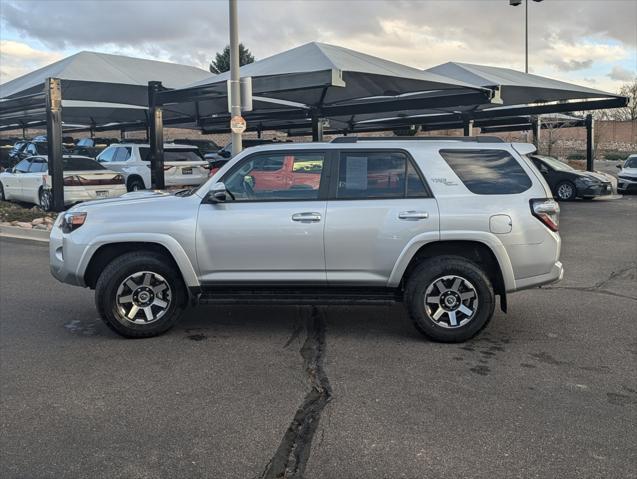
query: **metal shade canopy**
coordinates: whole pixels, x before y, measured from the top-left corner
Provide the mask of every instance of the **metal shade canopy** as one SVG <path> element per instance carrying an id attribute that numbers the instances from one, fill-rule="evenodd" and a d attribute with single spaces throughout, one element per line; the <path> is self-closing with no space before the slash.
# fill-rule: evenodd
<path id="1" fill-rule="evenodd" d="M 313 114 L 323 117 L 331 117 L 342 114 L 351 114 L 401 110 L 407 104 L 398 97 L 406 93 L 420 92 L 427 96 L 414 103 L 415 107 L 435 104 L 442 97 L 446 98 L 445 104 L 488 103 L 493 96 L 491 90 L 428 72 L 345 48 L 316 42 L 312 42 L 241 67 L 241 77 L 251 77 L 255 103 L 253 111 L 245 115 L 248 121 L 273 119 L 272 114 L 276 112 L 279 120 L 309 117 Z M 221 116 L 227 118 L 227 91 L 226 82 L 229 78 L 228 72 L 195 82 L 178 90 L 166 91 L 158 93 L 158 103 L 169 109 L 174 104 L 193 102 L 190 112 L 197 115 L 199 119 Z M 273 101 L 293 102 L 292 104 L 270 103 Z"/>
<path id="2" fill-rule="evenodd" d="M 7 99 L 43 93 L 46 78 L 57 78 L 61 80 L 62 98 L 69 100 L 79 100 L 147 106 L 147 89 L 149 80 L 161 80 L 167 87 L 177 88 L 210 76 L 210 72 L 191 66 L 102 53 L 83 51 L 10 81 L 0 85 L 0 98 Z"/>

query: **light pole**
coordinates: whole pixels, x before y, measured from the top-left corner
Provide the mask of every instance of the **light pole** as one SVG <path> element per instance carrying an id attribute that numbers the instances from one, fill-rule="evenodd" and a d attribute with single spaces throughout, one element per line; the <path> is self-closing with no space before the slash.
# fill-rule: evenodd
<path id="1" fill-rule="evenodd" d="M 508 0 L 511 6 L 517 6 L 521 5 L 523 1 L 525 5 L 525 73 L 528 73 L 528 0 Z M 544 0 L 532 0 L 535 2 L 540 2 Z"/>
<path id="2" fill-rule="evenodd" d="M 231 126 L 235 119 L 241 118 L 240 71 L 238 32 L 238 23 L 237 0 L 229 0 L 229 16 L 230 38 L 230 86 L 231 116 L 233 120 L 231 120 Z M 232 131 L 231 137 L 232 143 L 232 155 L 233 157 L 242 151 L 242 134 L 240 128 L 235 128 L 231 127 Z"/>

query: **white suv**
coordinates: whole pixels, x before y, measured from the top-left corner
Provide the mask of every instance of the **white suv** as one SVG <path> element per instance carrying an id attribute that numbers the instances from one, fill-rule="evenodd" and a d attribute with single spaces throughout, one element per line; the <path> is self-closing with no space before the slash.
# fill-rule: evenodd
<path id="1" fill-rule="evenodd" d="M 112 144 L 99 154 L 96 159 L 110 169 L 120 172 L 125 175 L 128 192 L 151 188 L 151 176 L 149 156 L 150 148 L 149 144 L 124 143 Z M 209 172 L 208 162 L 204 160 L 196 146 L 173 144 L 164 144 L 164 173 L 166 186 L 197 186 L 206 181 Z"/>
<path id="2" fill-rule="evenodd" d="M 477 334 L 492 319 L 497 295 L 504 311 L 508 293 L 557 281 L 563 276 L 558 229 L 559 207 L 541 173 L 525 155 L 535 150 L 532 145 L 510 144 L 480 137 L 439 139 L 420 138 L 344 139 L 333 143 L 273 144 L 251 148 L 234 157 L 200 188 L 176 193 L 140 192 L 115 199 L 83 204 L 59 216 L 50 238 L 51 271 L 59 281 L 96 289 L 96 305 L 104 321 L 118 333 L 132 338 L 158 335 L 173 326 L 188 302 L 211 304 L 343 304 L 404 303 L 417 329 L 431 339 L 447 342 L 463 341 Z"/>

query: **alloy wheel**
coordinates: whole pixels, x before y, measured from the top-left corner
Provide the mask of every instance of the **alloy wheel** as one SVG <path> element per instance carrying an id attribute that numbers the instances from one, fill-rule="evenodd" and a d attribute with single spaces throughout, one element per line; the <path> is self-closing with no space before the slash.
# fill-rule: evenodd
<path id="1" fill-rule="evenodd" d="M 474 318 L 477 312 L 478 306 L 478 296 L 477 291 L 473 284 L 466 279 L 456 275 L 447 275 L 435 279 L 428 287 L 425 292 L 424 299 L 424 304 L 426 313 L 430 320 L 439 326 L 450 329 L 462 327 Z"/>
<path id="2" fill-rule="evenodd" d="M 563 200 L 567 200 L 572 198 L 573 196 L 574 191 L 573 190 L 573 186 L 567 183 L 562 183 L 558 188 L 558 197 Z"/>
<path id="3" fill-rule="evenodd" d="M 51 201 L 50 195 L 47 191 L 43 190 L 40 193 L 39 197 L 40 205 L 41 209 L 45 211 L 50 211 Z"/>
<path id="4" fill-rule="evenodd" d="M 160 319 L 169 309 L 172 299 L 172 291 L 169 284 L 164 277 L 156 273 L 148 271 L 142 271 L 130 275 L 122 281 L 116 292 L 116 304 L 121 317 L 131 323 L 144 325 L 152 323 Z"/>

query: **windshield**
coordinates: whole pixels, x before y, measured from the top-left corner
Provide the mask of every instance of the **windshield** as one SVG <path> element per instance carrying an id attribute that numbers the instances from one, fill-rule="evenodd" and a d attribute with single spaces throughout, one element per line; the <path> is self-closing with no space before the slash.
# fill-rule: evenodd
<path id="1" fill-rule="evenodd" d="M 553 169 L 559 171 L 575 171 L 575 169 L 569 165 L 558 160 L 552 157 L 535 155 L 534 157 L 540 160 L 546 164 Z"/>
<path id="2" fill-rule="evenodd" d="M 63 170 L 68 171 L 81 170 L 86 171 L 99 170 L 103 170 L 107 169 L 93 159 L 87 158 L 77 157 L 75 158 L 63 158 Z"/>
<path id="3" fill-rule="evenodd" d="M 635 155 L 631 155 L 633 156 L 628 157 L 624 165 L 624 168 L 637 168 L 637 156 Z"/>

